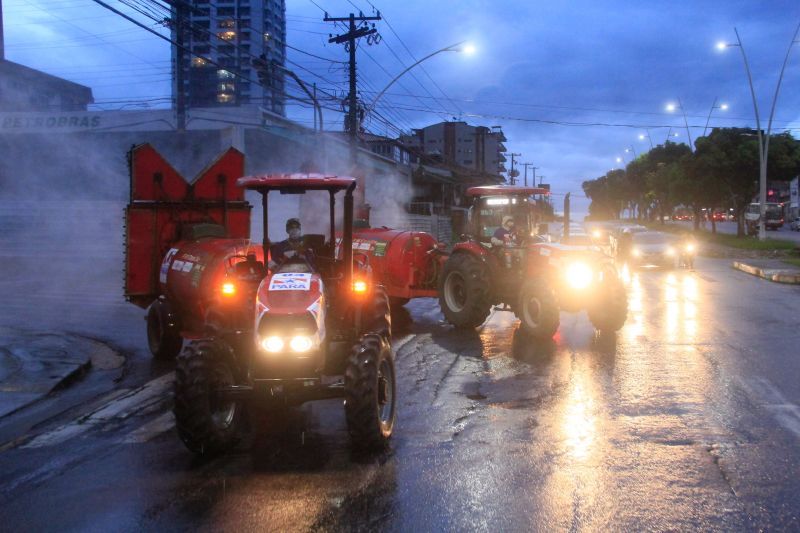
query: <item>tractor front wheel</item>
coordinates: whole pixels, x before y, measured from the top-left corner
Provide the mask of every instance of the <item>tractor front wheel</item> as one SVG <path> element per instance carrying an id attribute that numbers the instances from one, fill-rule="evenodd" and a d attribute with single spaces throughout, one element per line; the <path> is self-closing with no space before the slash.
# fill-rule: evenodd
<path id="1" fill-rule="evenodd" d="M 489 314 L 491 307 L 489 293 L 487 267 L 481 260 L 474 256 L 466 253 L 460 253 L 452 256 L 446 261 L 441 275 L 439 287 L 439 301 L 441 309 L 448 322 L 460 328 L 474 328 L 482 324 Z"/>
<path id="2" fill-rule="evenodd" d="M 189 342 L 177 359 L 176 368 L 174 415 L 179 436 L 190 451 L 202 455 L 215 455 L 232 447 L 238 440 L 240 426 L 245 417 L 240 402 L 221 396 L 219 388 L 236 384 L 232 348 L 222 340 L 200 340 Z"/>
<path id="3" fill-rule="evenodd" d="M 174 359 L 181 350 L 183 340 L 180 335 L 177 320 L 166 300 L 158 299 L 149 306 L 146 317 L 148 346 L 155 359 L 168 360 Z"/>
<path id="4" fill-rule="evenodd" d="M 559 310 L 553 290 L 543 280 L 529 280 L 523 284 L 515 311 L 520 320 L 523 331 L 533 337 L 540 339 L 551 339 L 559 327 Z"/>
<path id="5" fill-rule="evenodd" d="M 354 447 L 360 450 L 369 451 L 378 450 L 385 447 L 392 433 L 396 417 L 396 385 L 394 359 L 390 345 L 379 335 L 368 334 L 363 336 L 360 342 L 354 347 L 345 372 L 345 407 L 348 430 Z"/>
<path id="6" fill-rule="evenodd" d="M 589 307 L 588 316 L 595 329 L 602 332 L 615 332 L 622 328 L 627 318 L 627 296 L 625 288 L 622 282 L 613 271 L 606 271 L 604 278 L 599 289 L 599 294 L 595 304 Z"/>

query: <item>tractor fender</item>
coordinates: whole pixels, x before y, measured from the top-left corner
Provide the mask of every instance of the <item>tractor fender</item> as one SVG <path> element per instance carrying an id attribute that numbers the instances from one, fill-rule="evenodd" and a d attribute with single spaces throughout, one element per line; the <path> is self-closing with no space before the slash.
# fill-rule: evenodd
<path id="1" fill-rule="evenodd" d="M 469 240 L 471 241 L 462 242 L 458 243 L 454 246 L 450 256 L 453 256 L 457 254 L 465 254 L 463 253 L 474 255 L 481 259 L 485 263 L 488 259 L 491 253 L 484 247 L 475 241 Z"/>

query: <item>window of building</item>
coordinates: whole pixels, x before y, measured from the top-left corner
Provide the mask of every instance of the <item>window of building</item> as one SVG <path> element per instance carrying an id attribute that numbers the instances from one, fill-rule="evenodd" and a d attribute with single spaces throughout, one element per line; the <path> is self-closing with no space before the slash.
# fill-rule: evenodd
<path id="1" fill-rule="evenodd" d="M 227 79 L 231 79 L 236 78 L 234 74 L 227 70 L 218 70 L 217 72 L 217 76 L 219 80 Z"/>
<path id="2" fill-rule="evenodd" d="M 209 17 L 210 15 L 210 8 L 206 7 L 204 8 L 197 8 L 193 10 L 192 11 L 192 16 L 195 17 Z"/>
<path id="3" fill-rule="evenodd" d="M 241 32 L 240 33 L 240 41 L 244 42 L 245 41 L 249 41 L 250 39 L 250 32 L 248 31 L 243 31 Z"/>
<path id="4" fill-rule="evenodd" d="M 240 82 L 239 85 L 240 92 L 249 92 L 252 85 L 248 82 Z"/>
<path id="5" fill-rule="evenodd" d="M 193 26 L 196 28 L 202 29 L 206 30 L 210 28 L 210 22 L 207 20 L 194 21 Z"/>
<path id="6" fill-rule="evenodd" d="M 234 67 L 236 66 L 236 62 L 235 58 L 227 57 L 220 57 L 222 58 L 218 58 L 217 62 L 220 66 L 227 67 Z"/>
<path id="7" fill-rule="evenodd" d="M 220 19 L 217 24 L 218 28 L 235 28 L 235 20 L 233 19 L 227 18 L 225 19 Z"/>
<path id="8" fill-rule="evenodd" d="M 217 102 L 219 103 L 226 104 L 235 103 L 235 95 L 231 94 L 223 93 L 218 93 L 217 96 Z"/>
<path id="9" fill-rule="evenodd" d="M 210 46 L 195 46 L 193 50 L 195 54 L 201 55 L 205 55 L 210 53 Z"/>
<path id="10" fill-rule="evenodd" d="M 232 45 L 221 45 L 216 49 L 222 54 L 234 54 L 236 50 L 236 47 Z"/>
<path id="11" fill-rule="evenodd" d="M 240 7 L 238 11 L 240 17 L 246 16 L 250 16 L 250 8 L 248 7 Z"/>
<path id="12" fill-rule="evenodd" d="M 200 57 L 193 57 L 191 61 L 191 66 L 194 67 L 202 67 L 206 65 L 207 61 L 204 59 Z"/>
<path id="13" fill-rule="evenodd" d="M 243 18 L 239 19 L 239 27 L 242 28 L 249 28 L 251 23 L 251 19 L 247 18 Z"/>
<path id="14" fill-rule="evenodd" d="M 218 84 L 218 91 L 221 93 L 234 93 L 236 89 L 236 87 L 235 83 L 231 82 L 224 82 Z"/>
<path id="15" fill-rule="evenodd" d="M 218 38 L 225 41 L 230 41 L 236 38 L 236 32 L 234 31 L 224 31 L 222 32 L 218 32 L 217 35 Z"/>
<path id="16" fill-rule="evenodd" d="M 245 56 L 249 55 L 250 49 L 250 45 L 248 44 L 243 44 L 239 46 L 240 53 Z"/>
<path id="17" fill-rule="evenodd" d="M 193 0 L 193 5 L 198 6 L 202 5 L 206 5 L 208 4 L 208 0 Z"/>
<path id="18" fill-rule="evenodd" d="M 217 10 L 217 15 L 221 17 L 235 16 L 235 9 L 232 7 L 218 7 Z"/>
<path id="19" fill-rule="evenodd" d="M 463 164 L 468 165 L 474 164 L 472 160 L 465 160 L 464 159 Z"/>

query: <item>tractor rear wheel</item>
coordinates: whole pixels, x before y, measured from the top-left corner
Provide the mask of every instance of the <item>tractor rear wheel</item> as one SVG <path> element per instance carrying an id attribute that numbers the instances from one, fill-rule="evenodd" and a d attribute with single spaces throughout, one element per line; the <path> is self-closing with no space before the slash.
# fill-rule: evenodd
<path id="1" fill-rule="evenodd" d="M 236 385 L 232 348 L 222 340 L 199 340 L 189 342 L 177 359 L 176 368 L 174 415 L 179 436 L 190 451 L 202 455 L 215 455 L 232 447 L 238 440 L 240 427 L 244 418 L 243 407 L 239 402 L 221 396 L 218 391 L 219 387 Z"/>
<path id="2" fill-rule="evenodd" d="M 627 310 L 628 306 L 626 290 L 622 282 L 613 271 L 606 271 L 600 287 L 597 302 L 588 308 L 588 316 L 595 329 L 602 332 L 616 332 L 623 326 L 627 318 Z"/>
<path id="3" fill-rule="evenodd" d="M 183 340 L 179 333 L 179 329 L 175 315 L 173 314 L 167 301 L 161 299 L 157 299 L 149 306 L 146 317 L 147 325 L 147 333 L 148 345 L 151 352 L 156 359 L 168 360 L 173 359 L 177 356 L 181 349 Z"/>
<path id="4" fill-rule="evenodd" d="M 448 322 L 460 328 L 474 328 L 482 324 L 489 314 L 491 307 L 489 297 L 488 274 L 486 265 L 473 255 L 465 253 L 460 253 L 452 256 L 447 260 L 443 268 L 439 285 L 439 301 L 441 309 Z"/>
<path id="5" fill-rule="evenodd" d="M 394 359 L 390 345 L 379 335 L 368 334 L 363 336 L 360 342 L 354 346 L 345 371 L 345 406 L 347 425 L 353 446 L 357 449 L 365 451 L 375 451 L 385 447 L 392 433 L 396 417 L 396 385 Z"/>
<path id="6" fill-rule="evenodd" d="M 523 331 L 533 337 L 540 339 L 550 339 L 558 329 L 560 321 L 559 316 L 559 310 L 553 290 L 542 280 L 528 280 L 522 286 L 517 306 L 514 311 L 520 320 Z"/>

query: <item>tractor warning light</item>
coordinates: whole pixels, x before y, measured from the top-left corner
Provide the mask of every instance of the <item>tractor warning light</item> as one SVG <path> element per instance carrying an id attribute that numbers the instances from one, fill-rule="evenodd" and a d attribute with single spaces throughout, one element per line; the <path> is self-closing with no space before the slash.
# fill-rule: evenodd
<path id="1" fill-rule="evenodd" d="M 357 280 L 353 282 L 353 292 L 357 293 L 358 294 L 363 294 L 367 292 L 367 288 L 368 288 L 366 281 L 361 280 Z"/>
<path id="2" fill-rule="evenodd" d="M 222 293 L 229 296 L 235 294 L 236 290 L 236 287 L 234 283 L 230 282 L 225 282 L 222 286 Z"/>

